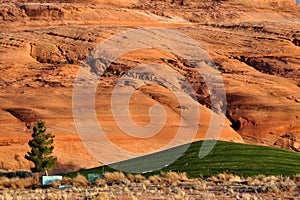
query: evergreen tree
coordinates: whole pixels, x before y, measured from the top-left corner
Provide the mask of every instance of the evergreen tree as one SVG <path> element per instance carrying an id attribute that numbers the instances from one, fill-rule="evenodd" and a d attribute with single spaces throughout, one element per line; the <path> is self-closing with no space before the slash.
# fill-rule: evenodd
<path id="1" fill-rule="evenodd" d="M 28 144 L 31 148 L 31 152 L 27 152 L 27 155 L 25 155 L 25 158 L 30 161 L 34 163 L 35 167 L 30 169 L 33 172 L 46 172 L 46 175 L 48 175 L 48 170 L 50 170 L 54 168 L 56 164 L 57 158 L 53 156 L 51 156 L 52 152 L 53 152 L 54 146 L 52 146 L 53 142 L 53 139 L 55 136 L 49 133 L 45 133 L 46 131 L 45 121 L 38 121 L 34 127 L 33 130 L 32 136 L 32 140 L 29 141 Z"/>

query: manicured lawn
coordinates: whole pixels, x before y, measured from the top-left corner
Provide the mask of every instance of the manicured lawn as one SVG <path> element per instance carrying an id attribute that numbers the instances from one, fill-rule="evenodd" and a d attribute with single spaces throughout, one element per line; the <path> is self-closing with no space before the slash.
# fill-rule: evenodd
<path id="1" fill-rule="evenodd" d="M 162 171 L 186 172 L 191 177 L 197 177 L 201 174 L 205 177 L 207 177 L 225 172 L 247 177 L 261 174 L 266 175 L 278 175 L 291 176 L 296 174 L 300 174 L 300 153 L 290 151 L 276 148 L 261 146 L 242 144 L 220 141 L 218 141 L 214 148 L 207 156 L 202 159 L 198 158 L 199 151 L 203 142 L 201 141 L 192 143 L 186 152 L 174 162 L 161 169 L 144 173 L 143 175 L 148 176 L 154 174 L 158 174 Z M 116 167 L 119 169 L 130 169 L 134 167 L 134 169 L 142 170 L 145 166 L 150 169 L 155 169 L 160 163 L 169 159 L 175 154 L 187 146 L 181 146 L 150 155 L 137 158 L 125 161 L 112 165 L 113 168 Z M 90 173 L 102 173 L 106 171 L 114 171 L 111 167 L 105 166 L 82 171 L 79 173 L 86 175 Z M 69 174 L 71 176 L 75 176 L 77 172 Z"/>

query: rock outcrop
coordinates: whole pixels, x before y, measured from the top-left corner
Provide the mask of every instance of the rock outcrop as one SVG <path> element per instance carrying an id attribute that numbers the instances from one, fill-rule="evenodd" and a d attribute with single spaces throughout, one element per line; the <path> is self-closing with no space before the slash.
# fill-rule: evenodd
<path id="1" fill-rule="evenodd" d="M 87 150 L 78 136 L 72 115 L 72 99 L 74 82 L 84 59 L 99 44 L 119 32 L 138 27 L 150 27 L 171 28 L 194 39 L 208 52 L 222 76 L 227 97 L 226 114 L 227 118 L 222 133 L 218 139 L 275 146 L 300 152 L 300 92 L 300 49 L 299 45 L 300 31 L 300 8 L 293 0 L 219 1 L 201 1 L 197 0 L 181 1 L 153 1 L 143 0 L 139 2 L 127 1 L 83 1 L 58 1 L 29 3 L 16 1 L 0 1 L 0 91 L 0 123 L 0 169 L 29 169 L 30 163 L 24 159 L 24 154 L 29 150 L 27 144 L 31 133 L 26 126 L 38 119 L 44 119 L 50 133 L 56 134 L 55 147 L 55 154 L 58 158 L 57 170 L 72 170 L 84 167 L 93 167 L 101 164 Z M 96 110 L 99 121 L 108 138 L 115 144 L 125 150 L 140 153 L 149 153 L 164 147 L 175 136 L 180 120 L 180 105 L 172 93 L 163 87 L 149 85 L 138 90 L 131 99 L 130 104 L 132 118 L 138 125 L 145 126 L 150 122 L 148 110 L 154 103 L 163 105 L 168 115 L 167 123 L 161 133 L 148 140 L 128 136 L 120 130 L 114 120 L 111 109 L 111 94 L 119 79 L 127 72 L 137 66 L 152 63 L 158 63 L 176 71 L 187 79 L 196 93 L 200 114 L 199 128 L 195 140 L 205 138 L 212 113 L 211 94 L 203 78 L 186 59 L 172 53 L 153 49 L 141 49 L 123 55 L 112 63 L 106 70 L 100 79 L 96 93 Z M 125 157 L 107 151 L 107 156 Z M 138 37 L 136 43 L 144 43 Z M 155 76 L 148 76 L 147 79 L 155 79 Z M 102 147 L 105 153 L 107 147 Z"/>

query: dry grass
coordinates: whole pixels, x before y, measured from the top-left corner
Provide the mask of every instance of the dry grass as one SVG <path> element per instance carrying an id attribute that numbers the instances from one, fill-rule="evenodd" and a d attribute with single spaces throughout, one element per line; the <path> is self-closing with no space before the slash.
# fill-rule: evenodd
<path id="1" fill-rule="evenodd" d="M 211 176 L 213 177 L 208 178 L 208 180 L 213 182 L 214 183 L 219 184 L 223 184 L 223 183 L 227 184 L 240 182 L 244 180 L 242 177 L 236 175 L 224 173 L 222 173 L 215 176 Z"/>
<path id="2" fill-rule="evenodd" d="M 104 179 L 109 182 L 118 182 L 125 179 L 126 178 L 123 172 L 108 172 L 104 173 Z"/>
<path id="3" fill-rule="evenodd" d="M 196 179 L 189 179 L 186 173 L 178 173 L 169 171 L 171 172 L 162 172 L 161 175 L 153 175 L 146 179 L 145 177 L 139 174 L 134 175 L 130 174 L 125 175 L 121 172 L 108 172 L 104 174 L 104 179 L 98 178 L 94 185 L 104 189 L 109 187 L 109 183 L 115 183 L 124 187 L 140 187 L 142 191 L 146 191 L 148 187 L 154 186 L 163 188 L 167 186 L 187 186 L 192 185 L 193 189 L 191 190 L 205 191 L 207 184 L 213 183 L 217 185 L 236 185 L 236 183 L 245 184 L 251 188 L 253 188 L 260 193 L 270 193 L 291 192 L 296 191 L 298 182 L 300 178 L 300 174 L 291 178 L 279 176 L 265 176 L 261 175 L 245 179 L 242 177 L 225 173 L 218 174 L 207 179 L 200 178 Z M 0 189 L 8 188 L 13 190 L 30 188 L 34 185 L 39 184 L 39 178 L 35 177 L 22 179 L 18 178 L 12 178 L 0 177 Z M 62 181 L 50 183 L 52 188 L 57 188 L 61 185 L 73 185 L 72 190 L 77 191 L 79 187 L 75 186 L 86 186 L 90 184 L 84 175 L 79 174 L 74 178 L 63 177 Z M 97 195 L 93 195 L 93 198 L 106 199 L 105 193 Z M 182 198 L 184 197 L 184 193 L 172 190 L 172 193 L 174 193 Z"/>
<path id="4" fill-rule="evenodd" d="M 146 187 L 153 185 L 153 183 L 148 179 L 147 179 L 143 181 L 143 186 Z"/>
<path id="5" fill-rule="evenodd" d="M 187 173 L 181 173 L 171 172 L 171 171 L 166 173 L 162 172 L 162 176 L 164 180 L 168 183 L 172 185 L 177 185 L 181 183 L 182 182 L 189 180 L 189 179 L 186 174 Z"/>
<path id="6" fill-rule="evenodd" d="M 62 185 L 71 185 L 72 183 L 72 178 L 68 177 L 63 177 L 62 181 L 61 182 Z"/>
<path id="7" fill-rule="evenodd" d="M 297 187 L 295 176 L 293 179 L 288 178 L 290 177 L 274 176 L 269 176 L 267 177 L 263 175 L 259 175 L 259 176 L 252 177 L 248 177 L 246 180 L 249 186 L 255 186 L 261 189 L 258 190 L 264 193 L 278 193 L 284 191 L 294 191 Z"/>
<path id="8" fill-rule="evenodd" d="M 35 185 L 39 184 L 39 180 L 37 176 L 36 177 L 20 178 L 12 178 L 10 179 L 5 177 L 1 177 L 0 180 L 0 188 L 18 189 L 22 189 L 29 188 Z"/>
<path id="9" fill-rule="evenodd" d="M 280 177 L 273 176 L 267 177 L 263 175 L 257 175 L 259 176 L 249 177 L 245 180 L 247 181 L 249 185 L 262 185 L 272 182 L 276 182 L 278 181 Z"/>
<path id="10" fill-rule="evenodd" d="M 279 189 L 282 191 L 293 191 L 297 188 L 297 184 L 293 181 L 295 180 L 292 180 L 288 177 L 284 178 L 283 179 L 283 180 L 278 182 L 277 184 Z"/>
<path id="11" fill-rule="evenodd" d="M 97 193 L 95 196 L 91 197 L 91 199 L 100 200 L 109 200 L 110 199 L 108 195 L 106 194 L 108 193 L 99 192 L 101 193 Z"/>
<path id="12" fill-rule="evenodd" d="M 135 182 L 139 183 L 145 180 L 146 180 L 146 178 L 140 174 L 138 174 L 134 175 L 129 173 L 128 175 L 127 173 L 127 177 L 130 182 Z"/>
<path id="13" fill-rule="evenodd" d="M 263 182 L 266 180 L 266 176 L 264 175 L 260 175 L 252 177 L 258 181 Z"/>
<path id="14" fill-rule="evenodd" d="M 105 187 L 106 185 L 106 181 L 105 180 L 101 178 L 97 178 L 95 182 L 96 185 L 100 187 Z"/>
<path id="15" fill-rule="evenodd" d="M 80 174 L 79 174 L 74 178 L 72 180 L 72 185 L 80 186 L 84 186 L 88 185 L 89 182 L 88 181 L 85 176 L 84 176 Z"/>
<path id="16" fill-rule="evenodd" d="M 134 176 L 135 182 L 143 182 L 141 181 L 146 180 L 146 178 L 140 174 L 137 174 Z"/>
<path id="17" fill-rule="evenodd" d="M 161 183 L 163 181 L 161 176 L 157 175 L 153 175 L 148 178 L 151 183 L 155 185 L 157 185 Z"/>
<path id="18" fill-rule="evenodd" d="M 135 180 L 135 176 L 133 174 L 129 173 L 128 175 L 127 173 L 127 177 L 129 181 L 134 182 Z"/>
<path id="19" fill-rule="evenodd" d="M 95 182 L 89 184 L 86 178 L 80 174 L 74 178 L 68 178 L 64 177 L 62 181 L 51 183 L 52 188 L 43 189 L 39 188 L 32 193 L 25 190 L 13 190 L 16 189 L 23 189 L 32 182 L 26 179 L 16 179 L 0 178 L 0 183 L 6 187 L 10 188 L 7 193 L 0 191 L 0 200 L 9 199 L 24 199 L 22 194 L 27 195 L 25 199 L 34 199 L 38 196 L 41 199 L 66 199 L 70 199 L 77 195 L 81 195 L 79 199 L 87 199 L 91 200 L 102 199 L 146 199 L 147 197 L 155 199 L 190 199 L 191 194 L 197 196 L 197 199 L 219 199 L 214 195 L 219 195 L 219 189 L 224 187 L 224 194 L 233 199 L 246 199 L 253 200 L 259 197 L 267 197 L 280 196 L 281 193 L 293 195 L 297 190 L 296 176 L 292 178 L 277 176 L 260 176 L 245 179 L 235 175 L 223 173 L 206 179 L 200 178 L 189 179 L 185 173 L 169 172 L 151 176 L 147 179 L 143 176 L 139 174 L 135 175 L 129 173 L 126 177 L 122 172 L 115 172 L 113 173 L 105 173 L 104 178 L 98 178 Z M 64 190 L 62 189 L 55 189 L 61 184 L 66 184 L 71 186 Z M 85 187 L 88 183 L 90 187 Z M 246 191 L 256 191 L 254 192 L 247 192 Z M 251 185 L 255 183 L 259 184 Z"/>
<path id="20" fill-rule="evenodd" d="M 52 186 L 50 187 L 57 188 L 61 185 L 61 181 L 54 181 L 53 183 L 52 181 L 50 185 Z"/>
<path id="21" fill-rule="evenodd" d="M 266 183 L 262 188 L 262 192 L 267 193 L 279 193 L 280 191 L 280 190 L 275 183 L 276 182 L 271 181 L 273 182 Z"/>
<path id="22" fill-rule="evenodd" d="M 300 174 L 298 174 L 294 176 L 293 179 L 295 182 L 300 183 Z"/>

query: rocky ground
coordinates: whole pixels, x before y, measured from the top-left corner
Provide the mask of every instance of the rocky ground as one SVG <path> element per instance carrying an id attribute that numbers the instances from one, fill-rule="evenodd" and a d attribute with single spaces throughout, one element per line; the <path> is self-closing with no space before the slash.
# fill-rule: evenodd
<path id="1" fill-rule="evenodd" d="M 219 1 L 170 1 L 166 0 L 150 1 L 146 0 L 138 1 L 94 1 L 84 2 L 78 1 L 53 1 L 45 3 L 30 1 L 0 1 L 0 101 L 0 169 L 29 169 L 30 165 L 24 158 L 24 154 L 29 150 L 27 143 L 30 138 L 32 124 L 38 119 L 45 119 L 48 131 L 56 135 L 55 144 L 55 154 L 58 158 L 57 171 L 77 169 L 83 167 L 93 167 L 101 164 L 86 149 L 80 140 L 74 124 L 72 109 L 72 99 L 74 82 L 82 62 L 91 50 L 106 39 L 120 32 L 138 27 L 150 27 L 169 28 L 184 34 L 195 40 L 208 52 L 222 75 L 227 97 L 227 119 L 219 139 L 230 141 L 252 143 L 280 147 L 300 152 L 299 132 L 300 128 L 299 113 L 300 109 L 299 80 L 300 54 L 300 8 L 293 0 Z M 142 49 L 124 54 L 114 62 L 100 79 L 96 93 L 96 109 L 99 122 L 108 138 L 119 147 L 128 151 L 139 153 L 148 153 L 162 149 L 171 141 L 178 128 L 181 117 L 178 113 L 179 103 L 166 88 L 151 85 L 137 91 L 130 102 L 131 114 L 136 123 L 143 126 L 150 122 L 147 108 L 156 103 L 163 104 L 169 117 L 161 132 L 154 137 L 147 140 L 126 135 L 118 127 L 114 120 L 110 106 L 112 91 L 123 73 L 139 65 L 150 63 L 158 63 L 170 67 L 186 77 L 196 92 L 201 116 L 195 140 L 204 139 L 210 123 L 211 109 L 210 94 L 204 81 L 184 59 L 171 52 L 165 52 L 155 49 Z M 107 151 L 107 157 L 119 157 L 125 159 L 124 155 Z M 144 38 L 137 38 L 135 42 L 142 45 Z M 163 70 L 160 74 L 169 74 Z"/>

